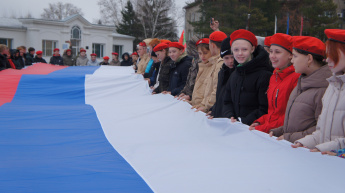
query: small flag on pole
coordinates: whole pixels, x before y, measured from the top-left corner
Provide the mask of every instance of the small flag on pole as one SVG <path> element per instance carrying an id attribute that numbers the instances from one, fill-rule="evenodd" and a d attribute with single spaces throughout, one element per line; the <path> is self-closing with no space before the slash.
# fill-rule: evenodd
<path id="1" fill-rule="evenodd" d="M 180 37 L 179 42 L 180 44 L 181 42 L 182 46 L 183 44 L 186 49 L 186 41 L 184 33 L 184 30 L 183 30 Z"/>
<path id="2" fill-rule="evenodd" d="M 275 25 L 274 34 L 278 33 L 277 32 L 277 16 L 275 14 Z"/>
<path id="3" fill-rule="evenodd" d="M 289 34 L 289 13 L 287 13 L 287 29 L 286 34 Z"/>

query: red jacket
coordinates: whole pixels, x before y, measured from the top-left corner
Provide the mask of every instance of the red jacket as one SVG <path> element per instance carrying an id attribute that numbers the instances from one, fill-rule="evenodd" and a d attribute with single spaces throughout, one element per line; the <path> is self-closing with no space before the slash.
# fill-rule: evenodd
<path id="1" fill-rule="evenodd" d="M 276 69 L 270 79 L 269 87 L 267 92 L 268 104 L 268 114 L 264 115 L 255 121 L 254 122 L 261 124 L 254 129 L 264 132 L 268 133 L 272 129 L 282 126 L 284 123 L 285 113 L 288 100 L 291 93 L 297 84 L 300 74 L 296 73 L 294 68 L 292 65 L 282 71 Z"/>

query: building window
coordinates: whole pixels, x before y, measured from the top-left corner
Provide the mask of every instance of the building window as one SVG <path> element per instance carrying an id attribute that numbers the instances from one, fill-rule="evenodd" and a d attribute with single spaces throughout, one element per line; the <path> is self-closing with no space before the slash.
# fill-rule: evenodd
<path id="1" fill-rule="evenodd" d="M 12 49 L 12 39 L 0 38 L 0 44 L 3 44 L 8 45 L 6 46 L 10 49 Z"/>
<path id="2" fill-rule="evenodd" d="M 58 41 L 52 40 L 51 40 L 42 40 L 42 46 L 43 56 L 51 56 L 53 55 L 53 51 L 56 47 L 57 49 Z"/>
<path id="3" fill-rule="evenodd" d="M 76 39 L 80 40 L 81 38 L 81 31 L 79 27 L 77 26 L 73 26 L 71 30 L 71 39 Z"/>
<path id="4" fill-rule="evenodd" d="M 104 44 L 98 44 L 94 43 L 93 45 L 92 43 L 92 53 L 98 54 L 96 55 L 99 57 L 104 57 Z"/>
<path id="5" fill-rule="evenodd" d="M 117 52 L 119 55 L 121 57 L 123 53 L 123 45 L 113 45 L 113 52 Z"/>

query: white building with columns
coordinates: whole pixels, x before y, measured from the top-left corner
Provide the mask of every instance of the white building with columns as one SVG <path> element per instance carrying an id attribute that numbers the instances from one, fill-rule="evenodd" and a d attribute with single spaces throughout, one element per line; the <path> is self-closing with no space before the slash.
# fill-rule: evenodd
<path id="1" fill-rule="evenodd" d="M 116 33 L 113 26 L 92 24 L 79 14 L 77 14 L 61 20 L 52 20 L 28 18 L 15 19 L 5 18 L 0 18 L 0 44 L 6 44 L 9 48 L 14 49 L 19 46 L 34 47 L 36 51 L 41 49 L 43 52 L 43 57 L 49 60 L 53 53 L 53 48 L 59 48 L 61 53 L 70 46 L 65 41 L 71 41 L 73 51 L 74 55 L 81 48 L 87 49 L 88 58 L 91 53 L 96 53 L 99 59 L 105 56 L 111 57 L 111 52 L 118 52 L 120 55 L 126 52 L 133 53 L 133 43 L 134 37 Z"/>

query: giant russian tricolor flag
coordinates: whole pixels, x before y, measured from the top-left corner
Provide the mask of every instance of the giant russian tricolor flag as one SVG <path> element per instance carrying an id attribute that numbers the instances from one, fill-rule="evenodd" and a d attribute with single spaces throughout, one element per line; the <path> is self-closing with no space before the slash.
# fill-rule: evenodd
<path id="1" fill-rule="evenodd" d="M 165 193 L 174 192 L 278 192 L 282 193 L 301 192 L 342 192 L 343 176 L 345 169 L 345 160 L 335 157 L 323 156 L 318 153 L 312 153 L 303 148 L 292 149 L 287 141 L 278 141 L 260 132 L 248 130 L 248 126 L 237 123 L 230 123 L 228 119 L 207 119 L 204 113 L 193 111 L 188 103 L 176 100 L 170 95 L 151 95 L 147 83 L 140 75 L 136 75 L 130 67 L 64 67 L 45 64 L 35 64 L 23 70 L 5 70 L 0 73 L 0 192 L 160 192 Z"/>

